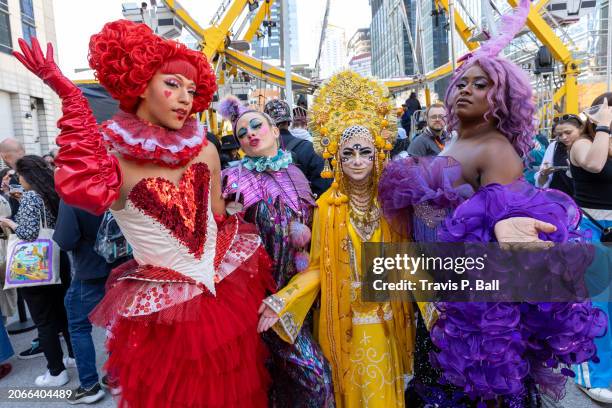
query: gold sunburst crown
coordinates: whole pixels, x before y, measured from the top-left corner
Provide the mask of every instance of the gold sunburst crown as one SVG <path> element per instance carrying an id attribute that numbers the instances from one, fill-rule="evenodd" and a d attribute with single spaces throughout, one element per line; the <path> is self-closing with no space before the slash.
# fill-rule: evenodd
<path id="1" fill-rule="evenodd" d="M 338 178 L 340 170 L 337 159 L 338 149 L 342 141 L 342 136 L 345 130 L 353 126 L 362 126 L 368 129 L 377 150 L 377 160 L 380 168 L 388 158 L 388 152 L 392 149 L 397 133 L 397 119 L 389 95 L 388 89 L 378 81 L 363 77 L 353 71 L 343 71 L 336 74 L 323 84 L 317 92 L 311 109 L 309 125 L 313 138 L 314 150 L 326 160 L 322 174 L 324 178 Z M 332 171 L 332 166 L 336 173 L 335 177 Z"/>

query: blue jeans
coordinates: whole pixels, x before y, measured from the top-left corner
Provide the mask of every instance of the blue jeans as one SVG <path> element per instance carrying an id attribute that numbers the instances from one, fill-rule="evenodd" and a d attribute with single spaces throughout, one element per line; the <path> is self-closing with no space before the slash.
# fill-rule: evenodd
<path id="1" fill-rule="evenodd" d="M 590 268 L 595 268 L 594 273 L 589 274 L 589 270 L 587 270 L 587 278 L 590 277 L 594 280 L 587 280 L 587 284 L 591 287 L 597 288 L 596 294 L 592 299 L 592 304 L 601 309 L 608 315 L 608 329 L 605 335 L 594 340 L 597 350 L 597 355 L 600 361 L 598 364 L 591 361 L 585 362 L 580 365 L 574 365 L 573 368 L 576 375 L 575 382 L 580 385 L 589 388 L 607 388 L 612 386 L 612 304 L 610 300 L 612 296 L 610 284 L 610 273 L 609 266 L 612 261 L 610 253 L 612 249 L 609 245 L 598 247 L 596 262 Z M 580 229 L 585 230 L 591 230 L 592 234 L 592 241 L 599 241 L 601 234 L 601 230 L 594 225 L 590 220 L 583 218 L 580 225 Z M 604 228 L 612 227 L 612 221 L 602 220 L 598 221 Z"/>
<path id="2" fill-rule="evenodd" d="M 13 349 L 3 322 L 0 328 L 0 363 L 1 363 L 9 359 L 14 353 Z"/>
<path id="3" fill-rule="evenodd" d="M 96 352 L 91 334 L 92 330 L 92 326 L 89 320 L 88 315 L 103 298 L 105 291 L 106 278 L 90 280 L 79 280 L 74 277 L 64 299 L 68 320 L 68 324 L 80 382 L 81 386 L 87 389 L 94 385 L 98 382 L 98 375 L 96 367 Z"/>

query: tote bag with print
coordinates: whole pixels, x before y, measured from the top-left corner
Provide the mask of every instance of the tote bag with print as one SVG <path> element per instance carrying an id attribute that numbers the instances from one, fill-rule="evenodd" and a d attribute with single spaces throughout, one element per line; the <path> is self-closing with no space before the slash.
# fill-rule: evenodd
<path id="1" fill-rule="evenodd" d="M 7 247 L 6 269 L 4 285 L 4 289 L 57 284 L 61 283 L 60 274 L 60 251 L 59 247 L 52 239 L 54 230 L 47 227 L 44 206 L 42 212 L 45 219 L 44 226 L 42 222 L 37 240 L 31 241 L 24 241 L 20 239 L 14 234 L 9 235 Z"/>

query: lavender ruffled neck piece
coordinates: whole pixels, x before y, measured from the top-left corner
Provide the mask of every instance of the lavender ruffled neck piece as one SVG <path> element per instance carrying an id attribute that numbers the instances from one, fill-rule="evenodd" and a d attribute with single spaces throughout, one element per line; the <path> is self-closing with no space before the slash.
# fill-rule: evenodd
<path id="1" fill-rule="evenodd" d="M 277 199 L 297 213 L 301 211 L 302 204 L 311 207 L 316 204 L 308 181 L 300 170 L 293 163 L 288 166 L 277 171 L 264 171 L 250 170 L 241 165 L 223 170 L 222 175 L 225 187 L 223 193 L 224 197 L 234 196 L 239 193 L 241 201 L 245 210 L 263 200 L 272 206 Z"/>

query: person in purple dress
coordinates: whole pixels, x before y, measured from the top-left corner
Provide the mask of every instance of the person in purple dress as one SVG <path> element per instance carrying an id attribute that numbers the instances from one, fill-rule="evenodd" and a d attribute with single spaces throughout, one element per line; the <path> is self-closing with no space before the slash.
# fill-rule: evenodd
<path id="1" fill-rule="evenodd" d="M 526 75 L 517 65 L 497 55 L 523 26 L 530 8 L 530 0 L 522 0 L 515 14 L 504 17 L 500 34 L 460 60 L 462 64 L 453 75 L 446 96 L 449 130 L 457 131 L 458 137 L 435 158 L 409 158 L 392 162 L 386 168 L 379 185 L 379 198 L 385 215 L 393 225 L 407 225 L 415 242 L 521 243 L 525 246 L 548 246 L 554 242 L 561 243 L 578 236 L 577 230 L 580 214 L 576 205 L 566 194 L 553 190 L 538 190 L 522 179 L 523 167 L 521 158 L 529 151 L 535 130 L 532 91 Z M 566 376 L 571 376 L 570 364 L 597 358 L 593 338 L 603 335 L 607 326 L 605 313 L 585 301 L 580 303 L 496 302 L 438 302 L 421 306 L 417 329 L 414 376 L 407 393 L 407 400 L 414 406 L 433 404 L 440 407 L 487 406 L 529 407 L 537 404 L 540 391 L 557 400 L 563 398 Z"/>

